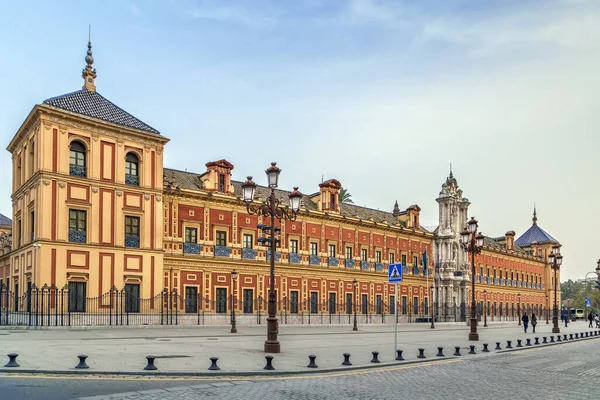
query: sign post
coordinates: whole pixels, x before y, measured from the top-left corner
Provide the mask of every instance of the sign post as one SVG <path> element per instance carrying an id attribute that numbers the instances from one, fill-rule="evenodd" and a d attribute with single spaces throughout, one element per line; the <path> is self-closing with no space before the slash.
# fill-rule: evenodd
<path id="1" fill-rule="evenodd" d="M 395 284 L 395 303 L 394 337 L 394 358 L 397 348 L 397 333 L 398 311 L 398 301 L 399 297 L 398 288 L 398 282 L 402 282 L 402 266 L 401 262 L 396 264 L 390 264 L 388 267 L 388 282 Z"/>

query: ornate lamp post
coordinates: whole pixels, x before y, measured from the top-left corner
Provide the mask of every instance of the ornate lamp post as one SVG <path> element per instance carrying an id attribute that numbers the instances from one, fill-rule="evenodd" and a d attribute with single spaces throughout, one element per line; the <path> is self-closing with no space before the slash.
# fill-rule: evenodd
<path id="1" fill-rule="evenodd" d="M 231 274 L 232 284 L 232 291 L 231 312 L 231 329 L 230 333 L 237 333 L 236 321 L 235 316 L 235 301 L 236 287 L 237 273 L 234 269 Z"/>
<path id="2" fill-rule="evenodd" d="M 435 316 L 435 301 L 433 301 L 434 299 L 434 287 L 435 286 L 431 285 L 431 297 L 432 301 L 431 308 L 431 324 L 430 328 L 433 329 L 435 328 L 435 322 L 434 324 Z"/>
<path id="3" fill-rule="evenodd" d="M 558 315 L 557 292 L 557 273 L 562 263 L 562 256 L 559 251 L 560 247 L 559 245 L 555 245 L 552 247 L 552 251 L 549 256 L 549 260 L 552 268 L 554 272 L 554 296 L 553 319 L 552 317 L 553 323 L 552 333 L 560 333 L 560 329 L 558 325 Z M 570 312 L 567 313 L 570 314 Z"/>
<path id="4" fill-rule="evenodd" d="M 480 253 L 485 239 L 481 233 L 477 233 L 478 223 L 473 216 L 461 234 L 461 243 L 465 249 L 467 251 L 471 253 L 471 278 L 472 282 L 471 295 L 472 299 L 471 304 L 471 310 L 470 327 L 469 340 L 477 341 L 479 340 L 479 336 L 477 332 L 477 319 L 475 293 L 475 254 Z"/>
<path id="5" fill-rule="evenodd" d="M 487 291 L 485 288 L 483 292 L 484 294 L 484 327 L 487 327 Z"/>
<path id="6" fill-rule="evenodd" d="M 357 300 L 357 288 L 358 284 L 356 279 L 354 279 L 353 282 L 353 289 L 354 293 L 353 298 L 354 304 L 353 309 L 354 307 L 354 316 L 353 327 L 353 331 L 357 331 L 358 330 L 357 325 L 357 309 L 356 309 L 358 301 Z"/>
<path id="7" fill-rule="evenodd" d="M 264 344 L 264 351 L 268 353 L 280 353 L 280 343 L 277 338 L 278 332 L 278 320 L 276 316 L 276 310 L 275 275 L 275 254 L 277 245 L 280 241 L 277 237 L 281 229 L 275 226 L 275 219 L 295 221 L 299 209 L 302 196 L 297 187 L 289 194 L 290 206 L 283 206 L 275 194 L 275 190 L 278 185 L 278 178 L 281 171 L 277 166 L 275 162 L 272 162 L 270 167 L 265 171 L 267 176 L 268 186 L 271 190 L 270 195 L 265 202 L 258 204 L 253 204 L 256 186 L 250 175 L 242 185 L 243 197 L 248 213 L 270 218 L 270 225 L 262 225 L 256 226 L 269 236 L 260 238 L 258 242 L 270 246 L 270 284 L 268 298 L 267 339 Z"/>
<path id="8" fill-rule="evenodd" d="M 549 299 L 548 295 L 546 295 L 546 324 L 549 324 L 549 305 L 548 301 Z"/>
<path id="9" fill-rule="evenodd" d="M 518 308 L 517 312 L 518 316 L 518 324 L 520 327 L 521 323 L 521 315 L 520 300 L 521 294 L 519 293 L 517 294 L 518 300 Z"/>

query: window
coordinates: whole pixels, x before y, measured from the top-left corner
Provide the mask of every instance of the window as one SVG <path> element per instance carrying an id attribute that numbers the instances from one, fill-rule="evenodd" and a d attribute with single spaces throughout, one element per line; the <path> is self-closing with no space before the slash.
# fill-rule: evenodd
<path id="1" fill-rule="evenodd" d="M 125 184 L 133 186 L 139 186 L 139 172 L 138 170 L 139 160 L 136 154 L 130 152 L 126 154 L 125 171 Z"/>
<path id="2" fill-rule="evenodd" d="M 17 248 L 20 248 L 21 246 L 21 222 L 20 218 L 17 222 Z"/>
<path id="3" fill-rule="evenodd" d="M 30 240 L 32 243 L 35 239 L 35 213 L 33 210 L 30 214 Z"/>
<path id="4" fill-rule="evenodd" d="M 413 256 L 413 266 L 418 266 L 418 258 L 420 257 L 416 256 Z"/>
<path id="5" fill-rule="evenodd" d="M 419 313 L 419 298 L 417 297 L 413 297 L 413 315 L 418 315 Z"/>
<path id="6" fill-rule="evenodd" d="M 483 276 L 483 267 L 480 267 L 479 275 L 482 276 Z"/>
<path id="7" fill-rule="evenodd" d="M 125 216 L 125 247 L 140 248 L 140 217 Z"/>
<path id="8" fill-rule="evenodd" d="M 298 299 L 299 295 L 298 291 L 291 291 L 290 294 L 290 313 L 293 314 L 298 314 Z"/>
<path id="9" fill-rule="evenodd" d="M 125 284 L 125 312 L 134 313 L 140 313 L 140 284 Z"/>
<path id="10" fill-rule="evenodd" d="M 318 292 L 311 292 L 310 295 L 310 312 L 313 313 L 318 313 Z"/>
<path id="11" fill-rule="evenodd" d="M 68 306 L 69 312 L 86 312 L 86 282 L 68 282 Z"/>
<path id="12" fill-rule="evenodd" d="M 243 289 L 243 312 L 247 314 L 252 314 L 253 312 L 253 290 L 251 289 Z"/>
<path id="13" fill-rule="evenodd" d="M 389 264 L 394 264 L 395 262 L 395 254 L 392 252 L 390 252 L 388 256 L 389 260 Z"/>
<path id="14" fill-rule="evenodd" d="M 403 315 L 406 315 L 407 313 L 407 300 L 406 296 L 402 296 L 401 299 L 401 310 Z"/>
<path id="15" fill-rule="evenodd" d="M 86 177 L 87 173 L 86 168 L 86 148 L 81 142 L 77 141 L 73 141 L 70 145 L 70 175 L 80 177 Z"/>
<path id="16" fill-rule="evenodd" d="M 401 257 L 401 262 L 403 266 L 406 266 L 407 264 L 407 259 L 405 254 L 402 254 Z"/>
<path id="17" fill-rule="evenodd" d="M 429 315 L 429 298 L 425 298 L 424 301 L 424 315 Z"/>
<path id="18" fill-rule="evenodd" d="M 223 174 L 219 174 L 219 191 L 224 192 L 225 192 L 225 175 Z"/>
<path id="19" fill-rule="evenodd" d="M 335 210 L 336 208 L 336 196 L 335 194 L 331 194 L 330 197 L 330 208 L 331 210 Z"/>
<path id="20" fill-rule="evenodd" d="M 368 295 L 366 294 L 362 294 L 362 314 L 368 314 Z"/>
<path id="21" fill-rule="evenodd" d="M 347 293 L 346 296 L 346 314 L 350 315 L 351 314 L 353 313 L 353 294 L 349 293 Z"/>
<path id="22" fill-rule="evenodd" d="M 197 243 L 197 228 L 187 228 L 186 226 L 185 231 L 185 243 Z"/>
<path id="23" fill-rule="evenodd" d="M 336 307 L 337 303 L 336 294 L 335 292 L 331 292 L 330 294 L 329 292 L 329 312 L 330 314 L 334 314 L 336 311 Z"/>
<path id="24" fill-rule="evenodd" d="M 82 210 L 69 209 L 69 229 L 68 236 L 69 242 L 82 243 L 86 243 L 86 211 Z"/>
<path id="25" fill-rule="evenodd" d="M 291 239 L 290 242 L 290 253 L 298 253 L 298 240 L 296 239 Z"/>
<path id="26" fill-rule="evenodd" d="M 194 287 L 187 286 L 185 289 L 185 313 L 197 313 L 198 309 L 198 288 Z"/>
<path id="27" fill-rule="evenodd" d="M 311 242 L 310 245 L 310 255 L 317 256 L 318 254 L 318 243 L 314 242 Z"/>
<path id="28" fill-rule="evenodd" d="M 491 269 L 487 268 L 487 277 L 490 277 L 490 270 Z"/>
<path id="29" fill-rule="evenodd" d="M 381 263 L 381 251 L 376 251 L 375 254 L 375 262 L 377 263 Z"/>
<path id="30" fill-rule="evenodd" d="M 361 249 L 361 261 L 367 261 L 367 249 Z"/>
<path id="31" fill-rule="evenodd" d="M 499 278 L 502 279 L 503 279 L 503 272 L 501 269 L 499 272 Z"/>
<path id="32" fill-rule="evenodd" d="M 226 246 L 227 244 L 227 240 L 226 236 L 227 236 L 225 231 L 216 231 L 216 242 L 215 242 L 217 246 Z"/>
<path id="33" fill-rule="evenodd" d="M 376 313 L 380 315 L 383 313 L 383 309 L 382 296 L 380 295 L 376 295 Z"/>
<path id="34" fill-rule="evenodd" d="M 252 249 L 253 247 L 253 235 L 251 234 L 243 234 L 243 248 Z"/>
<path id="35" fill-rule="evenodd" d="M 395 314 L 396 310 L 395 297 L 396 296 L 393 295 L 389 296 L 389 303 L 390 307 L 389 310 L 390 314 Z"/>
<path id="36" fill-rule="evenodd" d="M 345 258 L 348 259 L 352 259 L 352 247 L 348 247 L 350 246 L 346 247 L 346 254 Z"/>
<path id="37" fill-rule="evenodd" d="M 14 302 L 14 311 L 17 312 L 19 311 L 19 287 L 18 283 L 15 283 L 15 290 L 14 295 L 15 299 Z"/>
<path id="38" fill-rule="evenodd" d="M 226 313 L 227 311 L 227 289 L 225 288 L 217 288 L 216 291 L 216 312 L 219 313 Z"/>
<path id="39" fill-rule="evenodd" d="M 494 279 L 498 276 L 496 276 L 497 272 L 494 268 L 493 273 L 493 277 Z"/>
<path id="40" fill-rule="evenodd" d="M 336 246 L 333 244 L 329 244 L 329 257 L 335 258 L 336 256 Z"/>

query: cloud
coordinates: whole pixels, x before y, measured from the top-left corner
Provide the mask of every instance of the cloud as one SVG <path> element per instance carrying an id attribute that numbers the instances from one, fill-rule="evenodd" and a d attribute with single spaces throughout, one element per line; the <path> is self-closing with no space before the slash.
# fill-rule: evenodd
<path id="1" fill-rule="evenodd" d="M 194 18 L 207 20 L 230 25 L 240 25 L 248 28 L 263 29 L 272 27 L 275 24 L 276 20 L 272 15 L 268 15 L 265 9 L 262 13 L 251 11 L 242 6 L 236 7 L 237 6 L 224 5 L 220 2 L 203 2 L 201 5 L 197 6 L 190 11 L 190 15 Z"/>

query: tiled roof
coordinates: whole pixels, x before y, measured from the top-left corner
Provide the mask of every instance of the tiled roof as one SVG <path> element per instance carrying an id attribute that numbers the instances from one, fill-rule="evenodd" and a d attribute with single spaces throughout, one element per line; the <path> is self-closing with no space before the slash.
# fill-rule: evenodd
<path id="1" fill-rule="evenodd" d="M 392 213 L 349 204 L 340 204 L 340 215 L 348 217 L 356 217 L 365 220 L 369 220 L 372 218 L 374 222 L 381 223 L 386 221 L 391 225 L 400 225 L 404 226 Z M 165 184 L 172 179 L 181 189 L 194 190 L 198 190 L 202 189 L 202 185 L 200 177 L 204 175 L 190 172 L 164 168 Z M 318 210 L 318 205 L 311 198 L 314 194 L 308 195 L 304 193 L 301 203 L 301 207 L 310 211 L 314 211 Z M 263 186 L 257 186 L 256 191 L 257 198 L 265 200 L 270 194 L 270 189 Z M 288 195 L 291 192 L 277 189 L 275 192 L 279 200 L 288 205 L 289 200 Z M 241 198 L 242 194 L 242 182 L 232 181 L 235 195 Z"/>
<path id="2" fill-rule="evenodd" d="M 12 220 L 4 215 L 2 214 L 0 214 L 0 226 L 11 226 L 12 224 Z"/>
<path id="3" fill-rule="evenodd" d="M 484 245 L 492 248 L 501 249 L 506 249 L 506 245 L 502 243 L 498 242 L 501 241 L 505 240 L 505 236 L 501 237 L 495 238 L 484 236 Z M 526 255 L 530 255 L 528 253 L 515 243 L 514 244 L 514 250 L 517 254 L 518 253 Z"/>
<path id="4" fill-rule="evenodd" d="M 42 103 L 66 110 L 119 125 L 137 129 L 155 134 L 160 134 L 157 130 L 146 124 L 117 106 L 96 92 L 84 89 L 48 99 Z"/>
<path id="5" fill-rule="evenodd" d="M 524 247 L 530 246 L 534 241 L 541 244 L 544 243 L 557 243 L 559 242 L 555 239 L 536 224 L 534 224 L 514 242 L 516 243 L 514 244 Z"/>

